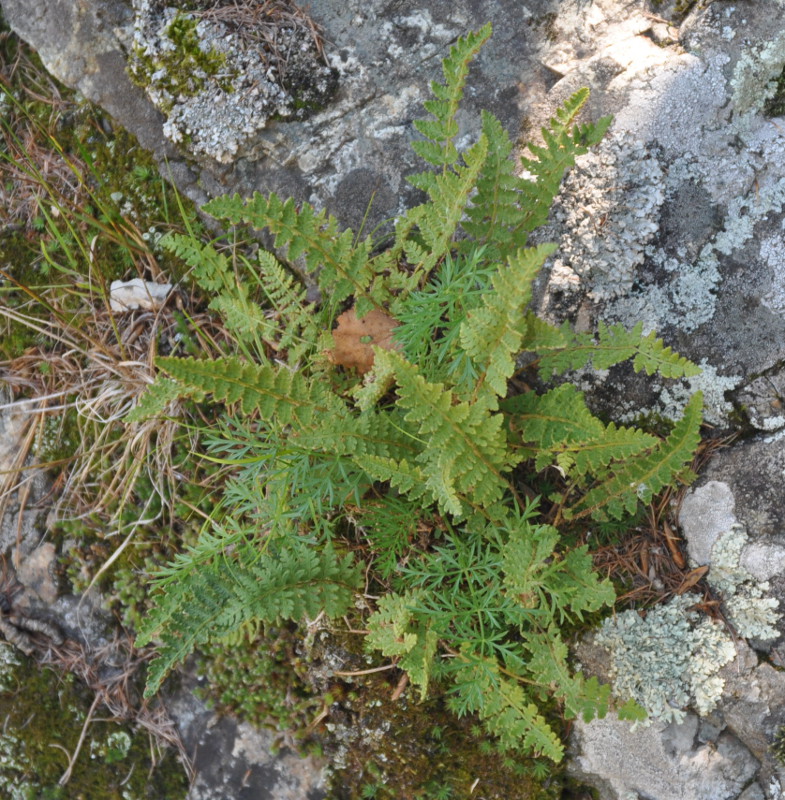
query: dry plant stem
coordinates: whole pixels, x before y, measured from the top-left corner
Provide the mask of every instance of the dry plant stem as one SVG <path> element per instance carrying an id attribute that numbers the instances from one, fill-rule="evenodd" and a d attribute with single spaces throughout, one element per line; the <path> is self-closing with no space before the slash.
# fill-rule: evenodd
<path id="1" fill-rule="evenodd" d="M 389 664 L 380 667 L 363 670 L 353 671 L 333 671 L 332 674 L 343 677 L 350 677 L 366 675 L 385 671 L 396 668 L 397 664 Z"/>
<path id="2" fill-rule="evenodd" d="M 68 767 L 57 783 L 60 786 L 65 786 L 70 779 L 74 765 L 84 742 L 88 727 L 92 721 L 92 715 L 101 697 L 97 693 L 87 714 L 81 733 L 73 753 L 70 757 Z"/>

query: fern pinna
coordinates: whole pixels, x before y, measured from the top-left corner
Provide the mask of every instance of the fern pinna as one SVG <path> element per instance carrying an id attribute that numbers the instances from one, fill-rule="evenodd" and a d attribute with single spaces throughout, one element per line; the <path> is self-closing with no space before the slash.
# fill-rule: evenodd
<path id="1" fill-rule="evenodd" d="M 564 749 L 553 726 L 553 698 L 565 717 L 603 715 L 608 707 L 608 689 L 570 670 L 563 632 L 614 603 L 613 587 L 594 572 L 587 548 L 567 549 L 558 528 L 540 522 L 536 475 L 554 467 L 563 479 L 548 499 L 551 521 L 622 518 L 669 484 L 687 479 L 701 420 L 701 396 L 695 395 L 667 439 L 595 418 L 578 389 L 566 382 L 540 392 L 509 388 L 523 352 L 535 355 L 542 381 L 589 364 L 600 370 L 629 359 L 634 369 L 678 379 L 698 371 L 651 334 L 600 325 L 595 336 L 552 325 L 528 311 L 532 283 L 555 246 L 527 246 L 528 235 L 544 221 L 566 169 L 603 135 L 611 120 L 575 124 L 588 93 L 581 89 L 556 114 L 523 161 L 527 177 L 519 177 L 509 156 L 513 145 L 497 119 L 485 112 L 478 141 L 462 155 L 455 149 L 456 115 L 470 61 L 491 33 L 489 26 L 458 41 L 444 63 L 444 83 L 432 83 L 431 119 L 416 123 L 423 138 L 414 148 L 434 169 L 408 178 L 428 199 L 396 220 L 394 242 L 381 253 L 312 207 L 263 196 L 217 198 L 204 208 L 219 220 L 272 231 L 281 263 L 268 252 L 243 262 L 244 283 L 214 248 L 187 237 L 169 237 L 168 246 L 187 260 L 238 341 L 238 354 L 215 360 L 159 358 L 160 376 L 131 419 L 162 412 L 176 395 L 211 400 L 226 409 L 221 429 L 207 436 L 209 456 L 236 470 L 226 487 L 221 519 L 157 581 L 156 604 L 138 640 L 163 642 L 147 688 L 152 693 L 168 670 L 199 645 L 253 623 L 325 613 L 337 618 L 349 610 L 362 563 L 352 564 L 351 547 L 371 560 L 365 572 L 380 600 L 367 622 L 367 647 L 395 660 L 423 697 L 436 686 L 449 689 L 450 704 L 458 714 L 475 713 L 504 746 L 561 759 Z M 393 319 L 394 343 L 381 347 L 357 334 L 351 346 L 373 348 L 373 369 L 361 378 L 342 366 L 330 338 L 336 318 L 349 305 L 358 319 L 373 309 Z M 310 304 L 285 265 L 296 259 L 316 278 L 322 299 Z M 429 535 L 413 537 L 419 519 Z"/>

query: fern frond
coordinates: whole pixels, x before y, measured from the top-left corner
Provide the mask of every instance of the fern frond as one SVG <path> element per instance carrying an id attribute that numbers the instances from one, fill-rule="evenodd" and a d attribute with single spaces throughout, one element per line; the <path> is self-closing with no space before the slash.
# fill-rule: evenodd
<path id="1" fill-rule="evenodd" d="M 534 158 L 522 157 L 522 164 L 531 177 L 520 182 L 520 202 L 526 213 L 513 231 L 513 240 L 518 240 L 522 234 L 528 233 L 545 223 L 552 203 L 559 191 L 562 179 L 567 169 L 573 165 L 576 157 L 587 152 L 588 147 L 600 141 L 612 121 L 611 117 L 602 118 L 597 123 L 571 127 L 588 98 L 589 89 L 580 89 L 567 99 L 547 126 L 541 129 L 544 145 L 528 144 L 528 148 Z"/>
<path id="2" fill-rule="evenodd" d="M 515 359 L 519 352 L 525 329 L 524 309 L 531 299 L 531 284 L 546 259 L 555 249 L 555 245 L 541 245 L 537 247 L 519 251 L 508 259 L 507 265 L 496 272 L 492 281 L 493 291 L 486 294 L 483 305 L 470 313 L 460 329 L 461 348 L 469 355 L 478 367 L 478 377 L 472 390 L 472 399 L 491 393 L 491 397 L 504 397 L 507 393 L 507 382 L 515 370 Z"/>
<path id="3" fill-rule="evenodd" d="M 199 242 L 195 237 L 171 233 L 162 238 L 162 243 L 166 248 L 185 261 L 192 269 L 193 277 L 211 298 L 209 306 L 223 317 L 226 327 L 240 340 L 247 343 L 255 343 L 255 334 L 259 333 L 266 338 L 273 336 L 275 328 L 266 317 L 261 308 L 251 301 L 247 287 L 236 275 L 227 258 L 222 254 L 217 252 L 212 245 Z"/>
<path id="4" fill-rule="evenodd" d="M 273 254 L 265 250 L 260 250 L 258 254 L 258 280 L 279 321 L 279 333 L 276 349 L 286 351 L 289 363 L 294 364 L 316 347 L 320 333 L 320 326 L 326 326 L 326 321 L 313 303 L 308 303 L 306 299 L 306 291 L 280 263 Z"/>
<path id="5" fill-rule="evenodd" d="M 243 413 L 249 414 L 258 409 L 264 419 L 276 418 L 283 425 L 296 420 L 302 425 L 309 425 L 316 414 L 344 415 L 346 408 L 337 397 L 316 384 L 309 383 L 301 373 L 282 368 L 276 370 L 272 366 L 252 364 L 233 357 L 212 360 L 171 358 L 157 358 L 157 366 L 185 386 L 203 393 L 211 393 L 217 402 L 240 403 Z"/>
<path id="6" fill-rule="evenodd" d="M 419 228 L 423 241 L 424 249 L 420 252 L 408 251 L 406 257 L 419 256 L 416 261 L 411 261 L 417 274 L 428 274 L 448 252 L 458 226 L 476 186 L 477 178 L 484 163 L 487 152 L 487 140 L 482 136 L 463 156 L 465 164 L 443 174 L 423 173 L 406 177 L 410 183 L 428 193 L 430 201 L 418 214 Z"/>
<path id="7" fill-rule="evenodd" d="M 604 718 L 608 711 L 611 689 L 609 684 L 600 684 L 596 678 L 585 680 L 581 673 L 572 673 L 567 662 L 569 652 L 557 627 L 553 626 L 545 632 L 527 632 L 524 636 L 525 645 L 531 655 L 526 667 L 542 685 L 551 687 L 555 695 L 564 705 L 564 715 L 566 719 L 573 719 L 580 716 L 587 722 L 595 718 Z"/>
<path id="8" fill-rule="evenodd" d="M 210 565 L 184 574 L 178 582 L 169 584 L 164 595 L 157 597 L 157 603 L 137 638 L 137 646 L 145 646 L 155 637 L 162 641 L 157 656 L 149 666 L 145 697 L 150 697 L 157 691 L 167 673 L 198 647 L 209 641 L 226 637 L 254 620 L 269 623 L 315 617 L 323 611 L 330 617 L 343 615 L 351 604 L 354 591 L 359 588 L 362 571 L 359 565 L 353 565 L 351 555 L 340 557 L 329 547 L 319 551 L 305 545 L 292 543 L 271 553 L 261 554 L 253 547 L 242 550 L 240 559 L 219 558 Z"/>
<path id="9" fill-rule="evenodd" d="M 398 413 L 391 411 L 380 413 L 368 411 L 357 415 L 325 418 L 317 417 L 308 429 L 292 435 L 292 441 L 299 447 L 316 453 L 321 452 L 350 456 L 362 467 L 364 463 L 363 458 L 371 455 L 386 458 L 413 458 L 420 452 L 420 448 L 407 430 L 408 426 Z"/>
<path id="10" fill-rule="evenodd" d="M 654 495 L 683 475 L 687 464 L 691 461 L 700 440 L 700 427 L 702 420 L 702 393 L 697 392 L 688 403 L 682 416 L 667 439 L 649 453 L 628 459 L 608 480 L 593 488 L 567 513 L 572 519 L 590 515 L 597 520 L 605 520 L 608 516 L 619 520 L 624 513 L 633 514 L 639 501 L 648 503 Z"/>
<path id="11" fill-rule="evenodd" d="M 404 419 L 417 428 L 417 433 L 426 444 L 416 459 L 426 477 L 426 483 L 434 498 L 444 510 L 458 517 L 464 513 L 457 494 L 470 495 L 473 502 L 481 505 L 499 500 L 509 484 L 500 472 L 510 467 L 502 415 L 490 413 L 490 406 L 485 403 L 457 403 L 452 392 L 442 384 L 429 383 L 419 373 L 418 368 L 396 353 L 378 351 L 376 356 L 391 364 L 398 387 L 398 404 L 406 413 Z"/>
<path id="12" fill-rule="evenodd" d="M 464 37 L 459 38 L 442 65 L 445 84 L 431 82 L 431 89 L 435 98 L 424 103 L 424 108 L 434 116 L 434 120 L 415 120 L 414 125 L 429 141 L 415 141 L 412 145 L 415 152 L 428 162 L 436 166 L 450 166 L 458 160 L 458 153 L 453 142 L 459 131 L 455 117 L 461 101 L 470 61 L 474 58 L 491 34 L 492 28 L 490 22 L 477 32 L 471 32 Z"/>
<path id="13" fill-rule="evenodd" d="M 589 411 L 582 393 L 570 384 L 564 384 L 541 395 L 528 392 L 505 401 L 501 408 L 510 415 L 510 425 L 525 444 L 519 452 L 522 458 L 536 458 L 535 469 L 543 470 L 555 459 L 562 465 L 567 454 L 576 473 L 581 476 L 596 472 L 616 460 L 620 461 L 654 447 L 660 440 L 636 428 L 617 427 L 613 422 L 606 426 Z"/>
<path id="14" fill-rule="evenodd" d="M 673 378 L 694 376 L 700 373 L 700 368 L 685 358 L 675 353 L 651 332 L 646 337 L 642 336 L 642 322 L 637 323 L 629 332 L 620 324 L 608 326 L 601 322 L 598 326 L 598 342 L 590 334 L 572 334 L 571 340 L 567 338 L 567 329 L 559 328 L 559 335 L 564 337 L 564 344 L 560 344 L 554 330 L 550 331 L 549 348 L 559 348 L 544 353 L 545 346 L 532 345 L 541 353 L 540 370 L 545 378 L 585 366 L 590 360 L 595 369 L 607 369 L 616 364 L 632 358 L 635 371 L 643 370 L 650 375 L 658 370 L 664 377 Z"/>
<path id="15" fill-rule="evenodd" d="M 406 459 L 397 460 L 392 458 L 371 455 L 363 457 L 358 464 L 369 476 L 378 481 L 389 481 L 391 486 L 407 497 L 411 502 L 416 502 L 429 494 L 426 475 L 422 469 L 413 465 Z"/>
<path id="16" fill-rule="evenodd" d="M 523 222 L 526 212 L 520 203 L 519 191 L 521 179 L 514 174 L 514 163 L 510 158 L 512 143 L 500 121 L 490 113 L 482 111 L 482 130 L 488 142 L 488 153 L 477 183 L 477 191 L 467 212 L 467 218 L 460 223 L 473 241 L 488 247 L 488 258 L 495 261 L 503 260 L 500 252 L 511 253 L 526 245 L 527 231 L 515 238 L 514 232 Z"/>
<path id="17" fill-rule="evenodd" d="M 537 707 L 520 684 L 503 676 L 495 659 L 483 658 L 464 650 L 461 654 L 462 663 L 455 675 L 456 685 L 454 689 L 455 696 L 448 703 L 460 715 L 469 712 L 477 713 L 487 730 L 499 739 L 500 745 L 505 749 L 524 749 L 531 753 L 544 755 L 555 762 L 560 762 L 564 754 L 564 747 Z"/>
<path id="18" fill-rule="evenodd" d="M 138 422 L 157 417 L 164 416 L 169 405 L 179 398 L 188 396 L 198 401 L 203 399 L 204 393 L 197 390 L 189 390 L 176 381 L 166 378 L 159 374 L 152 384 L 148 385 L 134 407 L 125 417 L 125 421 L 129 423 Z"/>
<path id="19" fill-rule="evenodd" d="M 379 650 L 387 657 L 399 657 L 398 666 L 407 672 L 412 683 L 420 688 L 421 701 L 426 697 L 432 663 L 436 652 L 437 640 L 436 633 L 426 624 L 415 619 L 411 609 L 419 602 L 417 592 L 408 592 L 403 595 L 390 594 L 380 598 L 377 611 L 370 616 L 367 623 L 369 632 L 366 639 L 366 648 Z"/>
<path id="20" fill-rule="evenodd" d="M 592 561 L 585 547 L 569 551 L 562 559 L 553 556 L 560 538 L 558 530 L 548 525 L 534 526 L 524 523 L 508 527 L 509 539 L 502 549 L 505 591 L 519 600 L 532 616 L 561 624 L 575 619 L 582 620 L 584 612 L 597 611 L 605 605 L 612 605 L 616 598 L 611 581 L 602 581 L 593 569 Z"/>
<path id="21" fill-rule="evenodd" d="M 257 229 L 267 229 L 274 234 L 276 247 L 286 250 L 288 258 L 293 261 L 303 255 L 307 272 L 319 271 L 319 286 L 334 306 L 353 295 L 358 298 L 365 297 L 374 277 L 370 259 L 371 241 L 368 237 L 355 246 L 353 232 L 347 229 L 339 233 L 337 220 L 323 211 L 317 212 L 309 203 L 303 203 L 299 209 L 291 198 L 283 202 L 273 192 L 267 198 L 257 192 L 248 200 L 244 200 L 238 195 L 215 198 L 203 207 L 206 212 L 235 224 L 246 223 Z M 382 308 L 384 298 L 373 298 L 373 305 Z"/>

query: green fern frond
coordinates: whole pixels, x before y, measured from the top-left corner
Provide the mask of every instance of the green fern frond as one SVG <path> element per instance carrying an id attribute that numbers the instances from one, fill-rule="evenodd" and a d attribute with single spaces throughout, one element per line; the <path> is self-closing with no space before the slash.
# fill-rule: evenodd
<path id="1" fill-rule="evenodd" d="M 445 83 L 431 82 L 431 89 L 435 98 L 424 102 L 424 108 L 434 116 L 435 120 L 416 120 L 414 124 L 417 130 L 431 141 L 414 141 L 412 147 L 419 156 L 433 165 L 446 167 L 455 163 L 459 156 L 453 142 L 459 131 L 455 117 L 461 101 L 470 63 L 493 32 L 489 22 L 477 32 L 472 32 L 461 38 L 450 50 L 449 56 L 443 60 L 443 72 Z"/>
<path id="2" fill-rule="evenodd" d="M 635 428 L 617 427 L 613 422 L 606 426 L 589 411 L 582 393 L 570 384 L 564 384 L 541 395 L 528 392 L 505 401 L 502 405 L 503 410 L 509 414 L 511 427 L 525 444 L 519 452 L 522 458 L 536 458 L 535 469 L 543 470 L 556 458 L 563 467 L 565 454 L 570 456 L 572 465 L 578 475 L 595 474 L 614 460 L 622 461 L 657 445 L 659 439 Z"/>
<path id="3" fill-rule="evenodd" d="M 517 239 L 524 233 L 529 233 L 546 222 L 551 205 L 558 192 L 566 170 L 574 164 L 576 157 L 586 152 L 589 146 L 600 142 L 612 120 L 611 116 L 602 118 L 597 123 L 571 127 L 589 96 L 588 89 L 580 89 L 567 99 L 556 115 L 541 131 L 544 145 L 528 144 L 528 148 L 534 158 L 523 157 L 521 161 L 525 169 L 532 177 L 519 183 L 521 205 L 527 210 L 523 218 L 516 226 L 513 238 Z"/>
<path id="4" fill-rule="evenodd" d="M 318 385 L 309 383 L 302 373 L 283 368 L 277 369 L 267 365 L 259 365 L 243 361 L 235 356 L 215 360 L 199 359 L 157 358 L 157 366 L 190 390 L 212 394 L 216 402 L 239 403 L 244 414 L 249 414 L 258 409 L 264 419 L 276 418 L 280 424 L 287 424 L 296 420 L 303 426 L 310 424 L 316 414 L 344 416 L 346 409 L 338 398 Z"/>
<path id="5" fill-rule="evenodd" d="M 528 234 L 525 230 L 516 239 L 515 232 L 523 222 L 526 212 L 520 201 L 519 192 L 521 179 L 514 174 L 515 167 L 510 157 L 513 145 L 506 131 L 499 120 L 488 112 L 482 112 L 482 131 L 488 142 L 487 157 L 477 181 L 477 191 L 467 212 L 467 218 L 460 223 L 473 241 L 489 247 L 488 255 L 491 260 L 502 260 L 502 253 L 512 253 L 525 245 Z"/>
<path id="6" fill-rule="evenodd" d="M 366 297 L 375 276 L 371 266 L 370 252 L 372 245 L 369 237 L 355 246 L 353 232 L 347 229 L 339 233 L 337 220 L 325 211 L 316 212 L 311 204 L 303 203 L 299 208 L 291 198 L 283 202 L 273 193 L 267 198 L 258 192 L 249 200 L 244 200 L 238 195 L 215 198 L 203 207 L 207 213 L 235 224 L 246 223 L 257 229 L 267 229 L 274 234 L 276 247 L 286 250 L 288 258 L 293 262 L 302 255 L 308 272 L 318 272 L 319 287 L 335 306 L 354 294 L 358 298 Z M 383 298 L 374 298 L 373 305 L 381 307 Z"/>
<path id="7" fill-rule="evenodd" d="M 417 428 L 417 434 L 427 444 L 416 459 L 426 477 L 426 484 L 440 506 L 456 516 L 462 516 L 463 510 L 457 494 L 471 495 L 472 502 L 479 504 L 492 503 L 500 498 L 509 484 L 500 472 L 510 467 L 502 415 L 489 413 L 490 406 L 482 402 L 472 403 L 456 402 L 453 393 L 443 384 L 428 383 L 415 366 L 410 364 L 397 353 L 377 351 L 377 358 L 389 363 L 394 371 L 398 390 L 398 404 L 406 413 L 404 419 Z"/>
<path id="8" fill-rule="evenodd" d="M 524 636 L 525 645 L 530 654 L 527 667 L 542 685 L 553 687 L 554 693 L 563 704 L 565 719 L 573 719 L 579 716 L 588 722 L 595 718 L 604 718 L 608 711 L 611 689 L 610 685 L 599 683 L 596 676 L 586 681 L 581 673 L 573 673 L 568 664 L 569 651 L 558 629 L 554 626 L 544 632 L 527 632 Z"/>
<path id="9" fill-rule="evenodd" d="M 584 613 L 596 611 L 606 605 L 613 605 L 615 593 L 610 581 L 600 580 L 593 568 L 592 560 L 585 547 L 569 551 L 561 559 L 553 556 L 560 538 L 558 530 L 550 526 L 534 526 L 524 523 L 508 527 L 509 539 L 502 550 L 505 591 L 520 601 L 533 617 L 546 620 L 546 626 L 552 620 L 561 624 L 575 619 L 582 620 Z"/>
<path id="10" fill-rule="evenodd" d="M 369 476 L 378 481 L 389 481 L 391 486 L 404 495 L 412 502 L 416 502 L 429 495 L 429 489 L 426 475 L 423 470 L 405 459 L 398 460 L 388 457 L 368 455 L 362 457 L 358 464 Z"/>
<path id="11" fill-rule="evenodd" d="M 462 662 L 455 676 L 454 697 L 449 701 L 451 706 L 460 716 L 468 712 L 477 713 L 487 730 L 499 739 L 499 744 L 505 749 L 515 750 L 523 748 L 528 752 L 545 756 L 558 763 L 564 756 L 564 747 L 535 704 L 520 684 L 501 675 L 497 660 L 480 657 L 464 650 L 461 655 Z"/>
<path id="12" fill-rule="evenodd" d="M 398 666 L 407 672 L 412 683 L 419 687 L 421 700 L 426 698 L 432 663 L 436 653 L 437 641 L 436 633 L 426 624 L 416 621 L 411 609 L 417 605 L 419 598 L 417 592 L 408 592 L 403 595 L 390 594 L 380 598 L 377 611 L 370 616 L 367 623 L 369 632 L 366 639 L 366 648 L 380 650 L 386 657 L 399 657 Z"/>
<path id="13" fill-rule="evenodd" d="M 125 417 L 125 421 L 129 423 L 138 422 L 157 417 L 164 416 L 171 403 L 180 398 L 188 396 L 198 401 L 203 399 L 204 393 L 197 390 L 187 390 L 178 382 L 158 374 L 152 384 L 148 385 L 134 407 Z"/>
<path id="14" fill-rule="evenodd" d="M 546 344 L 537 345 L 540 353 L 540 369 L 544 377 L 583 367 L 590 361 L 595 369 L 607 369 L 616 364 L 632 358 L 635 371 L 644 371 L 650 375 L 658 371 L 665 377 L 671 378 L 688 377 L 700 374 L 700 368 L 685 358 L 675 353 L 651 332 L 646 337 L 642 336 L 642 322 L 637 323 L 629 332 L 621 325 L 608 326 L 601 322 L 598 326 L 598 342 L 590 334 L 573 334 L 569 339 L 565 328 L 551 330 L 547 347 L 556 349 L 545 353 Z M 538 328 L 544 332 L 543 325 Z"/>
<path id="15" fill-rule="evenodd" d="M 507 393 L 507 382 L 515 370 L 515 358 L 519 354 L 526 324 L 523 310 L 531 298 L 531 285 L 545 260 L 555 249 L 555 245 L 542 245 L 538 247 L 519 251 L 509 259 L 506 266 L 499 268 L 492 281 L 493 291 L 487 294 L 481 307 L 471 312 L 460 329 L 461 348 L 469 355 L 478 367 L 478 376 L 471 391 L 472 399 L 491 393 L 490 397 L 504 397 Z"/>
<path id="16" fill-rule="evenodd" d="M 342 616 L 352 603 L 354 591 L 360 587 L 362 566 L 353 564 L 351 555 L 340 557 L 329 546 L 319 551 L 304 545 L 293 543 L 264 555 L 254 548 L 243 549 L 237 559 L 221 558 L 208 565 L 181 575 L 181 580 L 170 585 L 166 594 L 158 597 L 159 602 L 137 636 L 137 646 L 144 646 L 157 637 L 162 643 L 149 667 L 145 697 L 150 697 L 157 691 L 167 673 L 202 644 L 228 636 L 254 620 L 269 623 L 315 617 L 323 611 L 330 617 Z"/>
<path id="17" fill-rule="evenodd" d="M 573 519 L 590 515 L 597 520 L 605 520 L 609 516 L 614 519 L 621 519 L 624 513 L 632 514 L 640 501 L 648 504 L 654 495 L 672 483 L 685 473 L 685 467 L 691 460 L 700 440 L 700 427 L 702 420 L 702 392 L 697 392 L 688 403 L 682 416 L 667 439 L 649 453 L 629 459 L 606 481 L 590 490 L 567 514 Z"/>
<path id="18" fill-rule="evenodd" d="M 406 423 L 401 419 L 399 414 L 391 412 L 379 413 L 368 411 L 358 415 L 339 417 L 334 415 L 328 418 L 315 418 L 312 425 L 306 430 L 293 434 L 293 442 L 303 449 L 311 450 L 315 453 L 322 452 L 351 456 L 362 467 L 364 458 L 371 455 L 386 458 L 414 458 L 421 450 L 408 432 Z"/>
<path id="19" fill-rule="evenodd" d="M 424 173 L 406 177 L 410 183 L 428 193 L 430 202 L 421 208 L 418 218 L 424 248 L 421 252 L 408 251 L 407 257 L 414 255 L 419 256 L 416 261 L 410 261 L 417 273 L 427 275 L 447 254 L 474 189 L 487 153 L 487 140 L 482 135 L 476 144 L 462 155 L 466 164 L 443 174 Z"/>
<path id="20" fill-rule="evenodd" d="M 228 329 L 241 341 L 251 344 L 255 343 L 255 337 L 258 333 L 268 339 L 274 334 L 275 328 L 266 317 L 262 309 L 251 301 L 247 287 L 243 281 L 237 277 L 227 258 L 222 254 L 217 252 L 211 244 L 203 244 L 194 237 L 172 233 L 162 238 L 162 244 L 173 253 L 184 260 L 192 269 L 193 277 L 211 298 L 210 307 L 221 315 Z"/>
<path id="21" fill-rule="evenodd" d="M 312 352 L 317 345 L 321 331 L 327 324 L 327 320 L 314 303 L 307 303 L 305 287 L 299 284 L 271 253 L 261 249 L 258 254 L 258 280 L 270 304 L 275 311 L 278 322 L 277 350 L 286 352 L 288 362 L 293 365 Z"/>

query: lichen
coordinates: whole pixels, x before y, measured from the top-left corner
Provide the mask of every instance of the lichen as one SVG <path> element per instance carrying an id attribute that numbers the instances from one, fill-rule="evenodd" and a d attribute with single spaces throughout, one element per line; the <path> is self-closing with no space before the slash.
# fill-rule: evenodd
<path id="1" fill-rule="evenodd" d="M 302 119 L 329 101 L 337 87 L 337 72 L 322 61 L 312 27 L 300 20 L 297 12 L 270 5 L 262 16 L 252 3 L 216 4 L 208 8 L 184 10 L 147 0 L 135 0 L 134 43 L 130 55 L 129 72 L 136 83 L 144 88 L 153 103 L 165 115 L 164 134 L 174 142 L 187 143 L 191 151 L 227 163 L 242 154 L 244 145 L 273 120 Z M 253 28 L 278 27 L 274 36 L 254 36 Z"/>
<path id="2" fill-rule="evenodd" d="M 650 609 L 644 620 L 636 611 L 627 611 L 605 621 L 595 641 L 611 650 L 611 676 L 615 692 L 619 697 L 631 698 L 647 710 L 649 717 L 643 724 L 649 724 L 654 720 L 681 722 L 685 717 L 684 707 L 694 704 L 701 714 L 709 713 L 720 699 L 724 682 L 718 674 L 719 669 L 735 657 L 735 647 L 731 638 L 719 625 L 689 609 L 701 599 L 696 595 L 686 594 L 676 597 L 667 604 Z"/>
<path id="3" fill-rule="evenodd" d="M 725 628 L 690 609 L 702 599 L 695 594 L 685 594 L 650 610 L 644 619 L 636 611 L 627 611 L 604 622 L 596 638 L 597 643 L 611 651 L 611 676 L 615 693 L 621 697 L 631 697 L 648 711 L 648 723 L 655 720 L 681 722 L 684 717 L 684 706 L 693 706 L 702 716 L 710 713 L 721 699 L 724 682 L 718 671 L 735 657 L 736 649 L 732 638 Z M 707 580 L 723 599 L 724 612 L 739 636 L 763 640 L 777 638 L 777 600 L 763 596 L 769 587 L 767 582 L 757 583 L 754 578 L 740 563 L 748 537 L 741 525 L 735 525 L 719 536 L 711 551 L 711 565 Z"/>
<path id="4" fill-rule="evenodd" d="M 763 595 L 770 589 L 767 581 L 757 582 L 752 574 L 740 565 L 742 552 L 748 541 L 748 536 L 742 525 L 733 525 L 730 530 L 722 534 L 715 543 L 711 552 L 711 567 L 708 577 L 709 584 L 723 597 L 725 612 L 738 633 L 743 637 L 764 640 L 775 639 L 779 634 L 775 627 L 779 617 L 775 610 L 778 606 L 778 600 Z"/>
<path id="5" fill-rule="evenodd" d="M 595 299 L 616 297 L 629 291 L 636 278 L 636 270 L 644 261 L 646 245 L 657 232 L 660 209 L 665 199 L 663 191 L 664 174 L 656 154 L 648 152 L 643 143 L 612 140 L 605 141 L 595 150 L 579 159 L 575 167 L 567 176 L 552 213 L 552 221 L 570 233 L 562 241 L 552 269 L 558 274 L 573 274 L 584 280 L 590 279 L 590 292 Z M 540 234 L 546 239 L 553 236 L 549 226 Z"/>
<path id="6" fill-rule="evenodd" d="M 731 81 L 734 109 L 734 126 L 739 134 L 743 135 L 749 128 L 755 115 L 766 112 L 767 105 L 771 108 L 770 104 L 777 96 L 780 85 L 779 80 L 785 66 L 785 34 L 781 33 L 769 41 L 749 48 L 741 57 L 735 67 Z"/>

